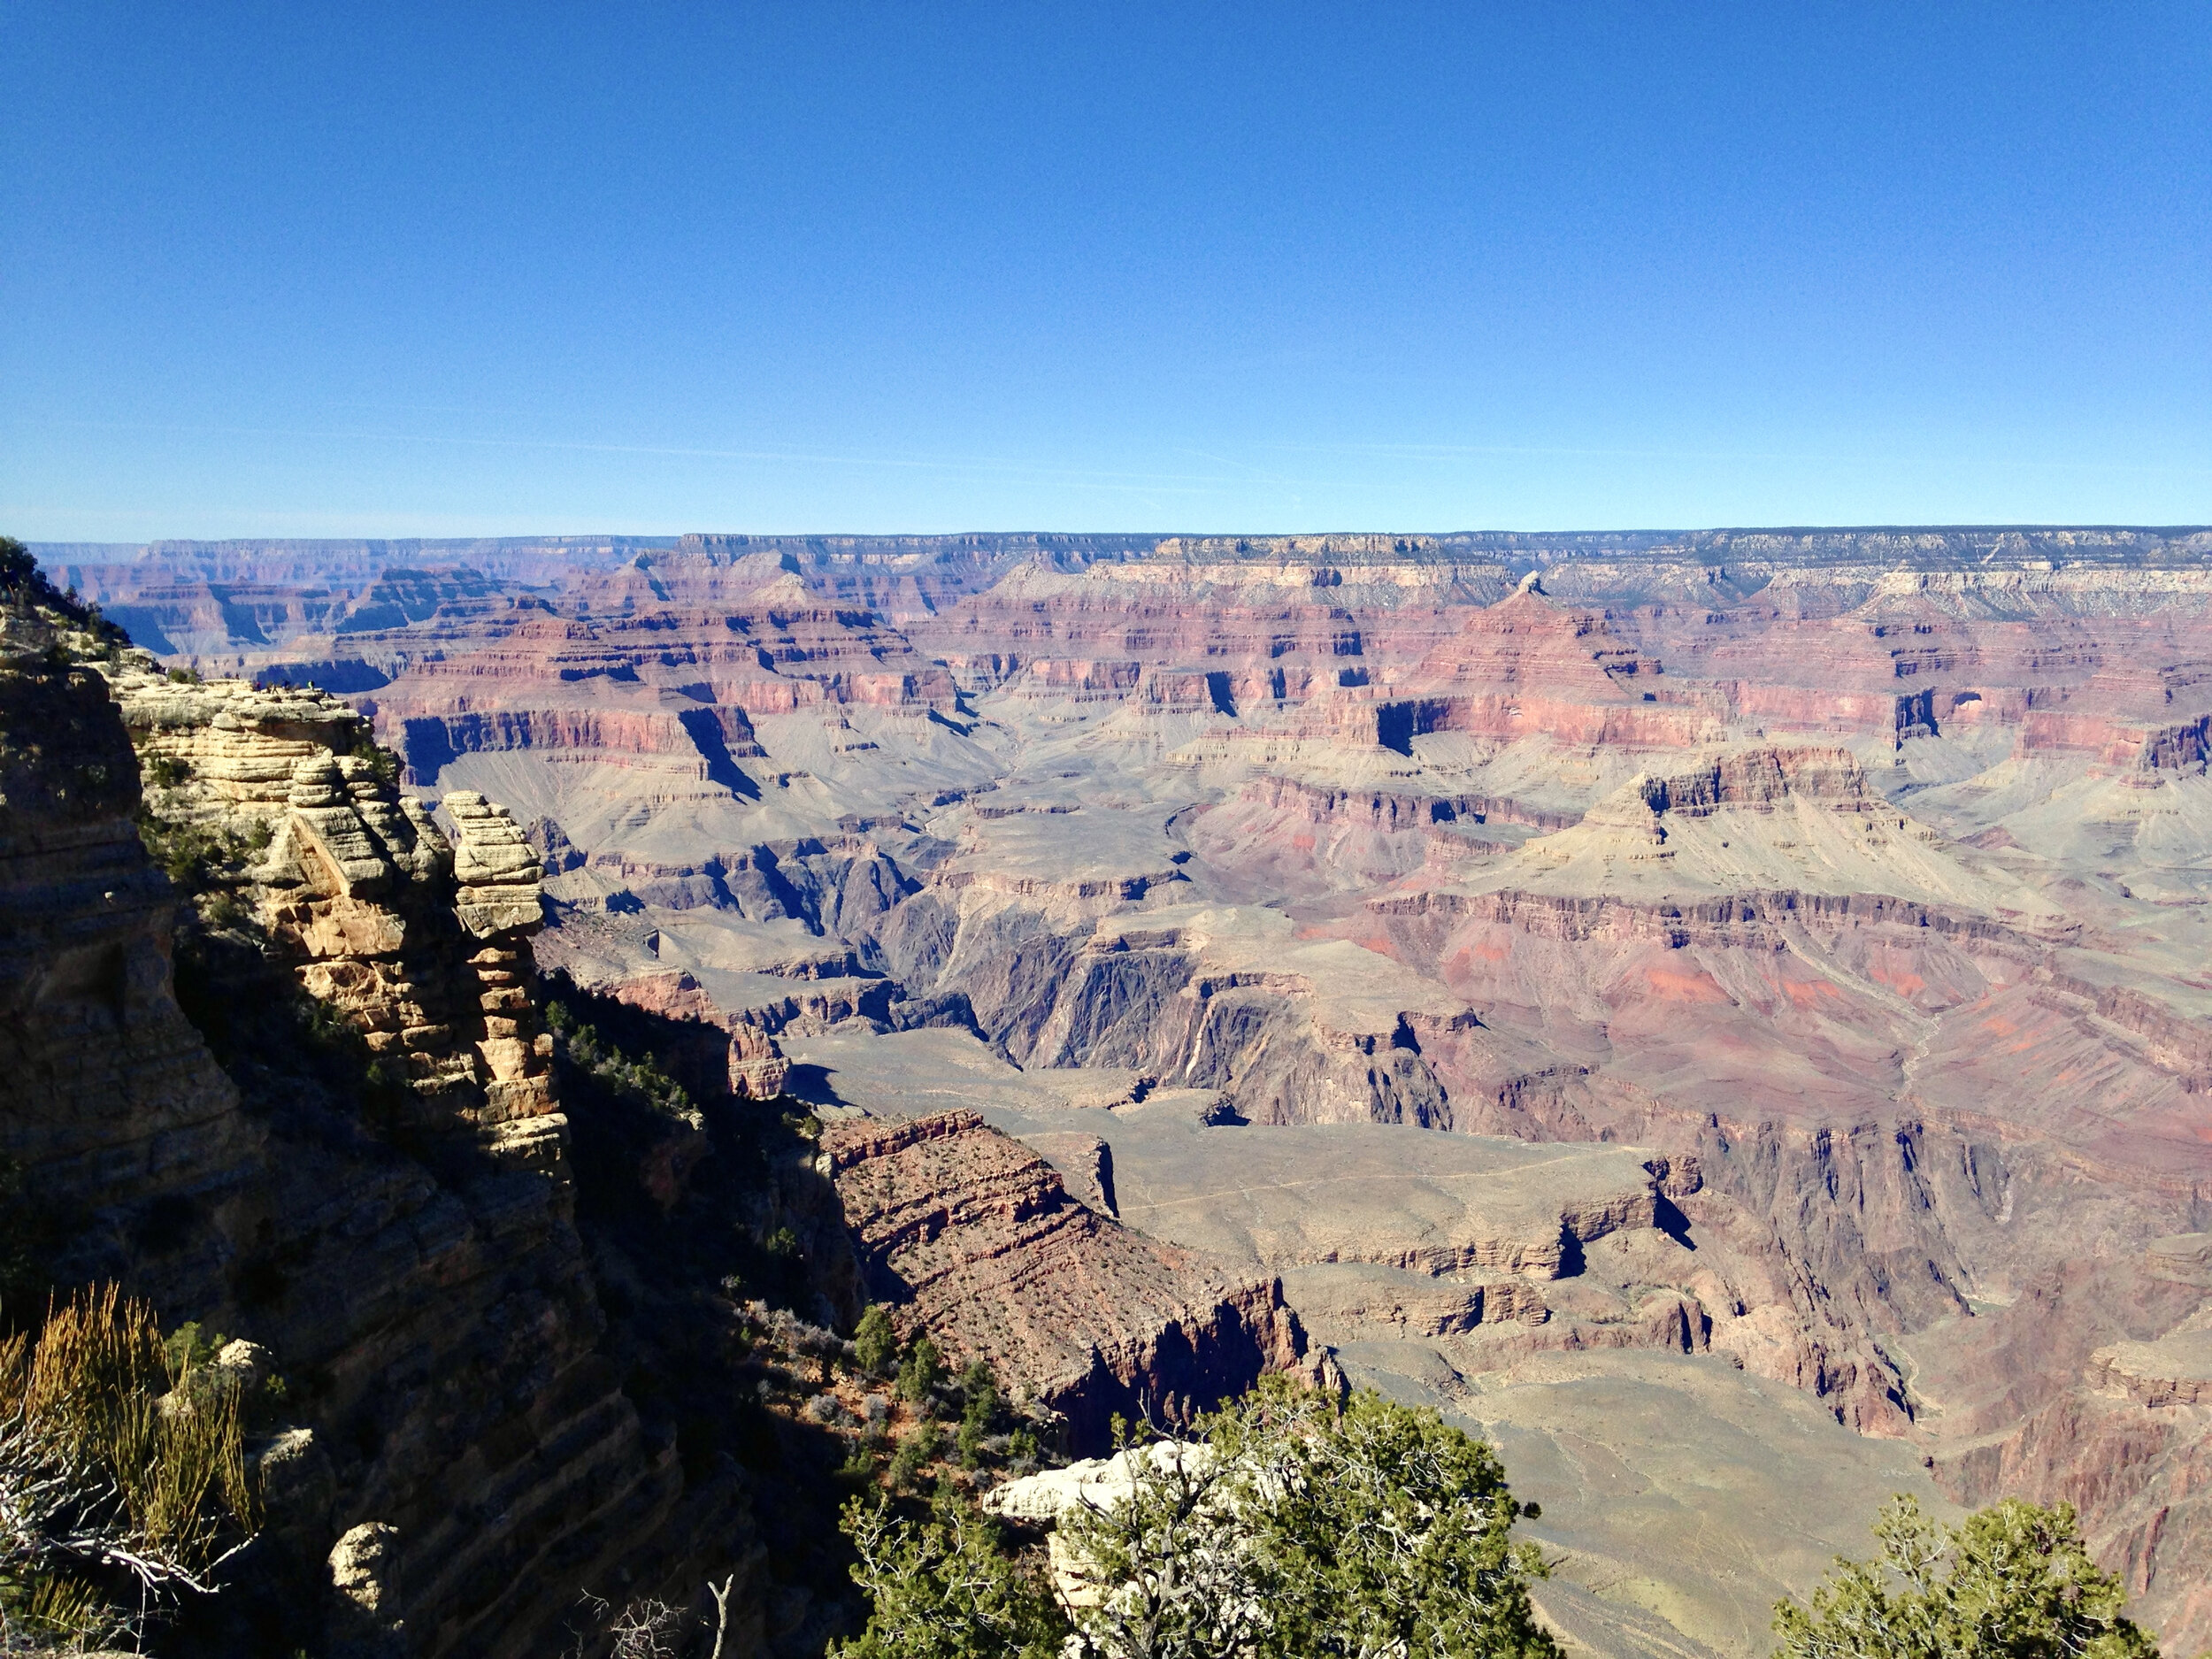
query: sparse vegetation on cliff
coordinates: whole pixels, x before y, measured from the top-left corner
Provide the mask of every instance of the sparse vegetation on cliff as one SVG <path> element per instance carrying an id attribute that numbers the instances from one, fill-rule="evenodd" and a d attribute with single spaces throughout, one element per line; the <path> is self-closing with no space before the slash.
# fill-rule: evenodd
<path id="1" fill-rule="evenodd" d="M 933 1502 L 926 1519 L 900 1517 L 885 1503 L 854 1500 L 847 1508 L 846 1526 L 859 1559 L 852 1576 L 871 1601 L 872 1612 L 866 1632 L 837 1649 L 842 1659 L 1050 1659 L 1062 1654 L 1070 1625 L 1037 1559 L 1010 1554 L 1002 1527 L 948 1486 Z"/>
<path id="2" fill-rule="evenodd" d="M 0 1342 L 0 1650 L 12 1654 L 141 1633 L 149 1616 L 180 1594 L 215 1588 L 214 1571 L 251 1537 L 258 1520 L 243 1461 L 238 1391 L 194 1373 L 188 1345 L 165 1345 L 150 1308 L 106 1286 L 50 1308 L 40 1329 Z"/>
<path id="3" fill-rule="evenodd" d="M 1555 1659 L 1559 1648 L 1536 1619 L 1527 1585 L 1547 1571 L 1536 1549 L 1509 1535 L 1522 1513 L 1491 1450 L 1437 1417 L 1362 1391 L 1347 1402 L 1271 1377 L 1234 1404 L 1202 1420 L 1197 1443 L 1162 1443 L 1125 1458 L 1133 1478 L 1125 1495 L 1102 1501 L 1082 1494 L 1059 1510 L 1056 1594 L 1036 1553 L 1010 1554 L 1006 1534 L 942 1486 L 926 1518 L 896 1519 L 883 1502 L 849 1503 L 845 1525 L 860 1560 L 853 1573 L 874 1607 L 868 1631 L 840 1650 L 844 1659 L 930 1659 L 1079 1652 L 1095 1659 L 1211 1659 L 1279 1654 L 1364 1659 L 1374 1655 L 1423 1655 L 1442 1659 Z"/>
<path id="4" fill-rule="evenodd" d="M 111 660 L 130 643 L 127 634 L 101 615 L 97 606 L 81 601 L 74 593 L 58 590 L 40 569 L 25 544 L 13 536 L 0 535 L 0 599 L 14 606 L 47 611 L 50 620 L 79 637 L 58 639 L 55 649 L 65 658 L 98 657 Z"/>
<path id="5" fill-rule="evenodd" d="M 559 1055 L 572 1064 L 585 1071 L 623 1100 L 696 1127 L 702 1120 L 697 1108 L 684 1087 L 664 1072 L 649 1054 L 641 1056 L 628 1054 L 603 1040 L 595 1028 L 577 1017 L 565 1001 L 548 1000 L 544 1014 L 546 1026 L 554 1033 Z"/>

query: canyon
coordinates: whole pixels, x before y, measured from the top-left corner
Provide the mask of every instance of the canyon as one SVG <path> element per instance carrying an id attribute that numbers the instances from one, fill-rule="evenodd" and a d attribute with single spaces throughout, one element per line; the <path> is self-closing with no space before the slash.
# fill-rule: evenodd
<path id="1" fill-rule="evenodd" d="M 959 1366 L 981 1360 L 1087 1455 L 1119 1413 L 1175 1425 L 1272 1371 L 1429 1404 L 1497 1444 L 1555 1572 L 1540 1597 L 1571 1652 L 1610 1655 L 1763 1655 L 1774 1598 L 1804 1592 L 1895 1491 L 1947 1514 L 2007 1494 L 2069 1502 L 2170 1654 L 2212 1643 L 2212 529 L 2046 528 L 1432 535 L 571 538 L 34 548 L 48 574 L 129 632 L 131 650 L 18 617 L 0 644 L 1 995 L 10 1010 L 0 1145 L 50 1208 L 58 1279 L 123 1279 L 165 1310 L 249 1334 L 311 1386 L 314 1493 L 281 1540 L 312 1568 L 356 1525 L 396 1527 L 410 1653 L 526 1652 L 578 1585 L 746 1583 L 744 1652 L 820 1652 L 834 1598 L 787 1564 L 777 1498 L 649 1386 L 664 1344 L 750 1318 L 713 1271 L 664 1307 L 648 1236 L 785 1242 L 798 1314 L 844 1332 L 872 1301 Z M 560 999 L 634 1027 L 700 1111 L 618 1124 L 563 1082 L 545 1010 Z M 256 1070 L 256 1030 L 209 999 L 222 977 L 328 1013 L 326 1065 Z M 224 864 L 223 897 L 178 897 L 133 818 Z"/>

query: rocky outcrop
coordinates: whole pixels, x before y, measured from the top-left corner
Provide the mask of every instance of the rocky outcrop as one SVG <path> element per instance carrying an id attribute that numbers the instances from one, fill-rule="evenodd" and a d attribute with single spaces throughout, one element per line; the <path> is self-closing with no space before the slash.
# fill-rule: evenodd
<path id="1" fill-rule="evenodd" d="M 1887 804 L 1870 789 L 1864 771 L 1849 751 L 1841 749 L 1762 748 L 1728 752 L 1693 772 L 1646 777 L 1640 796 L 1655 816 L 1707 817 L 1725 805 L 1766 810 L 1787 798 L 1820 801 L 1836 810 L 1865 812 L 1879 810 Z"/>
<path id="2" fill-rule="evenodd" d="M 140 799 L 138 764 L 100 676 L 59 653 L 53 628 L 0 610 L 0 1151 L 29 1177 L 57 1240 L 56 1271 L 73 1280 L 115 1276 L 142 1263 L 144 1282 L 171 1302 L 220 1273 L 230 1250 L 214 1233 L 162 1225 L 165 1218 L 229 1211 L 263 1166 L 265 1131 L 240 1112 L 237 1090 L 177 1005 L 172 988 L 173 892 L 168 879 L 149 861 L 132 818 Z M 147 1235 L 160 1234 L 172 1247 L 150 1261 Z"/>
<path id="3" fill-rule="evenodd" d="M 670 1448 L 653 1444 L 597 1344 L 603 1320 L 572 1216 L 564 1126 L 531 995 L 537 870 L 506 815 L 481 800 L 456 799 L 454 843 L 380 772 L 358 715 L 329 698 L 222 682 L 180 685 L 127 659 L 106 667 L 114 687 L 41 650 L 0 663 L 1 866 L 10 872 L 5 1078 L 0 1079 L 0 1146 L 22 1166 L 59 1278 L 116 1277 L 152 1295 L 165 1315 L 250 1334 L 293 1380 L 288 1406 L 307 1426 L 262 1462 L 323 1471 L 312 1480 L 267 1476 L 273 1536 L 305 1562 L 371 1528 L 404 1612 L 371 1597 L 412 1655 L 536 1652 L 580 1593 L 622 1562 L 650 1574 L 675 1564 L 658 1532 L 677 1512 L 684 1482 Z M 237 1613 L 288 1651 L 362 1597 L 319 1603 L 311 1586 L 256 1580 Z M 151 825 L 190 886 L 219 871 L 186 914 L 189 944 L 172 945 L 177 902 L 128 817 L 141 795 L 133 736 L 148 769 Z M 730 1548 L 748 1548 L 741 1509 L 727 1522 Z"/>
<path id="4" fill-rule="evenodd" d="M 2136 1402 L 2148 1407 L 2212 1405 L 2212 1332 L 2202 1323 L 2179 1326 L 2152 1342 L 2122 1342 L 2093 1354 L 2088 1381 L 2096 1389 L 2123 1394 Z"/>
<path id="5" fill-rule="evenodd" d="M 1387 1121 L 1448 1125 L 1444 1093 L 1423 1056 L 1425 1041 L 1448 1041 L 1477 1025 L 1471 1011 L 1442 987 L 1341 941 L 1299 941 L 1280 913 L 1258 908 L 1178 905 L 1072 924 L 1040 907 L 936 887 L 894 912 L 880 939 L 886 962 L 914 990 L 961 987 L 981 1029 L 1024 1063 L 1048 1067 L 1127 1067 L 1187 1087 L 1218 1090 L 1253 1122 Z"/>
<path id="6" fill-rule="evenodd" d="M 1256 779 L 1241 791 L 1241 798 L 1256 805 L 1300 815 L 1313 823 L 1348 823 L 1387 832 L 1425 828 L 1433 825 L 1471 822 L 1511 824 L 1543 830 L 1564 829 L 1576 821 L 1579 814 L 1548 811 L 1509 797 L 1465 794 L 1421 795 L 1378 788 L 1312 783 L 1296 779 L 1269 775 Z"/>
<path id="7" fill-rule="evenodd" d="M 956 1365 L 979 1359 L 1066 1415 L 1077 1449 L 1103 1446 L 1114 1414 L 1178 1424 L 1240 1392 L 1264 1371 L 1314 1372 L 1303 1333 L 1274 1278 L 1240 1276 L 1195 1252 L 1161 1243 L 1111 1222 L 1069 1197 L 1056 1171 L 1018 1141 L 987 1128 L 973 1112 L 952 1111 L 893 1123 L 858 1118 L 830 1125 L 822 1147 L 872 1295 L 889 1302 L 907 1330 L 927 1329 Z"/>
<path id="8" fill-rule="evenodd" d="M 1318 1268 L 1294 1268 L 1286 1272 L 1286 1289 L 1316 1339 L 1337 1345 L 1383 1336 L 1441 1336 L 1464 1333 L 1486 1323 L 1544 1324 L 1552 1315 L 1540 1285 L 1513 1274 L 1471 1281 L 1373 1264 L 1333 1263 Z"/>
<path id="9" fill-rule="evenodd" d="M 303 991 L 345 1018 L 377 1060 L 403 1067 L 419 1128 L 465 1122 L 494 1158 L 553 1172 L 563 1144 L 549 1081 L 551 1040 L 537 1029 L 528 987 L 535 972 L 526 941 L 542 925 L 539 859 L 504 810 L 470 793 L 455 793 L 444 804 L 457 828 L 450 843 L 419 800 L 402 795 L 362 751 L 367 736 L 361 717 L 327 695 L 223 681 L 180 684 L 149 672 L 125 669 L 111 675 L 118 710 L 156 777 L 162 818 L 188 831 L 242 837 L 265 847 L 243 887 L 266 933 L 289 958 Z"/>

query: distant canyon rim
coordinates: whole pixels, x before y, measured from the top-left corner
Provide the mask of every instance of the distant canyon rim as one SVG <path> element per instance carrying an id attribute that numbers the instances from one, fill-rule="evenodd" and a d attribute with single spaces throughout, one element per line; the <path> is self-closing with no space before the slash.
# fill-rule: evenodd
<path id="1" fill-rule="evenodd" d="M 2170 1655 L 2212 1642 L 2212 528 L 1908 528 L 1588 534 L 578 537 L 34 546 L 41 563 L 167 665 L 258 684 L 224 706 L 150 677 L 115 687 L 125 726 L 188 759 L 293 752 L 267 810 L 453 827 L 484 986 L 508 986 L 527 879 L 502 808 L 542 870 L 535 963 L 595 993 L 726 1033 L 732 1088 L 812 1110 L 863 1294 L 1051 1398 L 1090 1445 L 1117 1410 L 1178 1423 L 1264 1369 L 1332 1374 L 1427 1405 L 1497 1443 L 1555 1571 L 1541 1605 L 1577 1652 L 1631 1655 L 1762 1655 L 1774 1598 L 1804 1592 L 1897 1491 L 1949 1513 L 2007 1494 L 2070 1502 Z M 352 712 L 405 763 L 386 800 L 301 734 Z M 493 1089 L 544 1093 L 526 1033 Z M 518 1107 L 501 1144 L 543 1159 Z"/>

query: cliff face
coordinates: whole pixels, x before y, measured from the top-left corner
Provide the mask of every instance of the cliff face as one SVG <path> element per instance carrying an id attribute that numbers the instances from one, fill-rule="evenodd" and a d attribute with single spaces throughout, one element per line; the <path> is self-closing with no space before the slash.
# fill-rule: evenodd
<path id="1" fill-rule="evenodd" d="M 265 1130 L 241 1114 L 237 1090 L 176 1004 L 171 987 L 171 886 L 148 860 L 131 818 L 139 800 L 138 764 L 99 676 L 50 653 L 51 632 L 0 618 L 0 1151 L 35 1177 L 42 1207 L 51 1212 L 57 1268 L 72 1279 L 115 1274 L 150 1257 L 150 1283 L 169 1290 L 207 1281 L 227 1254 L 211 1231 L 164 1225 L 186 1213 L 226 1212 L 264 1156 Z M 171 1248 L 151 1252 L 150 1237 Z"/>
<path id="2" fill-rule="evenodd" d="M 318 694 L 260 693 L 236 682 L 180 686 L 127 661 L 99 676 L 58 664 L 39 629 L 15 618 L 0 671 L 0 902 L 2 905 L 0 1149 L 20 1165 L 57 1278 L 115 1277 L 152 1295 L 164 1312 L 265 1343 L 293 1385 L 287 1409 L 313 1431 L 303 1478 L 272 1498 L 264 1579 L 287 1591 L 232 1599 L 230 1642 L 319 1640 L 311 1574 L 338 1535 L 366 1522 L 395 1526 L 405 1647 L 420 1655 L 536 1653 L 559 1631 L 559 1616 L 619 1558 L 644 1568 L 685 1484 L 672 1445 L 652 1442 L 599 1343 L 603 1320 L 576 1228 L 548 1036 L 536 1029 L 529 936 L 540 926 L 536 860 L 505 813 L 471 795 L 449 799 L 453 841 L 380 774 L 357 715 Z M 150 833 L 188 886 L 205 885 L 179 935 L 171 880 L 149 861 L 131 815 L 141 801 L 134 736 L 149 766 Z M 737 1555 L 749 1547 L 741 1510 L 726 1530 Z"/>
<path id="3" fill-rule="evenodd" d="M 1943 1400 L 1956 1440 L 1933 1463 L 1937 1479 L 1963 1502 L 1984 1503 L 2007 1494 L 2076 1505 L 2098 1557 L 2121 1574 L 2144 1615 L 2167 1635 L 2167 1651 L 2184 1651 L 2212 1615 L 2212 1586 L 2199 1566 L 2212 1549 L 2212 1235 L 2199 1233 L 2160 1238 L 2143 1251 L 2071 1260 L 2036 1279 L 2012 1304 L 1968 1325 L 1932 1333 L 1913 1349 L 1930 1393 Z"/>

